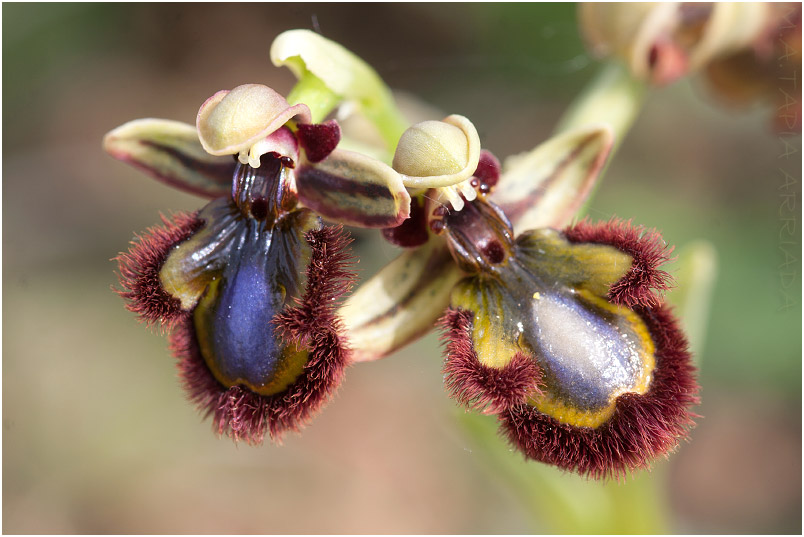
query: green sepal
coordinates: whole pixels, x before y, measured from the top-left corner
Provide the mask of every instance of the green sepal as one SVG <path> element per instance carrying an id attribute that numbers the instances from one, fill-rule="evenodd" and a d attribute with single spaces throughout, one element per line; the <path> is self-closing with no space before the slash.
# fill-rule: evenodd
<path id="1" fill-rule="evenodd" d="M 511 221 L 517 235 L 526 230 L 544 227 L 562 227 L 569 223 L 592 189 L 612 147 L 613 137 L 609 127 L 599 125 L 580 128 L 557 135 L 527 153 L 510 157 L 504 162 L 501 180 L 490 198 L 500 206 Z"/>
<path id="2" fill-rule="evenodd" d="M 402 182 L 400 175 L 389 166 L 377 160 L 355 152 L 336 149 L 324 160 L 315 164 L 305 163 L 296 169 L 296 185 L 300 202 L 326 218 L 351 226 L 371 228 L 397 227 L 410 215 L 410 197 Z"/>
<path id="3" fill-rule="evenodd" d="M 116 159 L 129 163 L 154 178 L 178 189 L 207 198 L 214 198 L 226 194 L 231 188 L 232 178 L 236 162 L 229 156 L 221 157 L 208 154 L 202 147 L 195 126 L 172 120 L 147 118 L 131 121 L 107 133 L 103 141 L 103 149 Z"/>
<path id="4" fill-rule="evenodd" d="M 279 35 L 273 42 L 270 53 L 274 65 L 288 67 L 299 80 L 299 84 L 288 96 L 289 103 L 306 103 L 313 112 L 313 122 L 320 122 L 340 100 L 353 101 L 359 106 L 360 112 L 376 125 L 383 139 L 389 148 L 393 148 L 408 125 L 398 110 L 390 91 L 376 72 L 363 60 L 342 46 L 315 33 L 307 30 L 290 30 Z M 332 93 L 339 98 L 334 99 Z"/>
<path id="5" fill-rule="evenodd" d="M 429 331 L 448 306 L 450 291 L 463 275 L 456 267 L 443 240 L 433 236 L 422 247 L 404 252 L 357 289 L 339 310 L 353 353 L 353 359 L 358 362 L 375 360 L 383 357 L 422 336 Z"/>

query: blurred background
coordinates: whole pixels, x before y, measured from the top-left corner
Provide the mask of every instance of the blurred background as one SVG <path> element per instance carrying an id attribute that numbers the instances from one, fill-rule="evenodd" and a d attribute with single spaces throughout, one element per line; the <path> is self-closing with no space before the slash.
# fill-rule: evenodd
<path id="1" fill-rule="evenodd" d="M 467 115 L 477 127 L 485 147 L 502 157 L 529 149 L 548 137 L 563 110 L 598 69 L 578 38 L 574 5 L 487 4 L 135 4 L 3 4 L 3 36 L 3 533 L 516 533 L 644 529 L 690 533 L 801 533 L 801 138 L 780 138 L 769 130 L 770 109 L 737 110 L 721 107 L 701 80 L 684 81 L 654 92 L 610 168 L 588 212 L 597 219 L 618 215 L 662 230 L 667 241 L 680 247 L 702 238 L 717 251 L 717 276 L 705 338 L 700 340 L 701 420 L 679 452 L 635 480 L 604 487 L 524 461 L 493 435 L 479 442 L 477 429 L 493 430 L 493 421 L 470 422 L 442 390 L 440 349 L 434 334 L 384 361 L 352 367 L 338 396 L 302 435 L 288 435 L 283 446 L 247 447 L 218 438 L 183 397 L 164 338 L 140 326 L 110 289 L 116 282 L 114 258 L 137 233 L 158 222 L 160 213 L 200 208 L 203 201 L 167 188 L 103 154 L 100 144 L 103 133 L 133 118 L 164 117 L 193 123 L 199 105 L 215 91 L 254 81 L 287 93 L 294 81 L 289 71 L 273 68 L 267 53 L 275 35 L 293 27 L 315 29 L 365 58 L 395 90 L 414 94 L 445 112 Z M 394 248 L 368 233 L 356 231 L 361 274 L 369 274 L 396 255 Z M 531 471 L 544 501 L 526 501 L 503 467 L 522 477 Z M 784 191 L 794 192 L 794 211 L 783 205 Z M 628 525 L 651 512 L 647 527 Z M 791 217 L 796 230 L 793 239 L 785 234 Z M 784 159 L 785 144 L 799 153 Z M 563 500 L 564 510 L 546 508 Z"/>

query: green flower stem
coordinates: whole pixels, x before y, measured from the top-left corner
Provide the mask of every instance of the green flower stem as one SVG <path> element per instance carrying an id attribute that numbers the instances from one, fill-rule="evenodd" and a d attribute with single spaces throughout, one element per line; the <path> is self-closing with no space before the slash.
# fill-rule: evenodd
<path id="1" fill-rule="evenodd" d="M 358 102 L 364 114 L 376 127 L 384 142 L 392 153 L 403 132 L 408 128 L 409 124 L 398 109 L 391 93 L 383 84 L 377 87 L 374 95 L 359 100 Z M 344 97 L 334 92 L 316 75 L 305 69 L 303 74 L 286 98 L 290 104 L 304 103 L 311 109 L 313 122 L 319 123 L 343 101 Z"/>
<path id="2" fill-rule="evenodd" d="M 310 108 L 312 115 L 312 121 L 319 124 L 334 108 L 340 104 L 342 98 L 334 92 L 319 78 L 305 69 L 304 73 L 290 92 L 287 97 L 287 101 L 292 105 L 300 103 L 304 103 Z"/>
<path id="3" fill-rule="evenodd" d="M 711 242 L 701 239 L 687 244 L 679 251 L 675 264 L 675 270 L 671 271 L 676 280 L 676 286 L 666 297 L 675 307 L 688 338 L 691 352 L 696 365 L 700 368 L 700 359 L 704 346 L 707 326 L 714 288 L 717 277 L 717 252 Z"/>
<path id="4" fill-rule="evenodd" d="M 559 122 L 555 133 L 559 133 L 593 124 L 604 123 L 610 126 L 615 136 L 613 152 L 618 148 L 640 111 L 647 95 L 647 88 L 646 84 L 634 78 L 623 63 L 609 62 L 600 72 L 588 87 L 579 95 Z"/>
<path id="5" fill-rule="evenodd" d="M 633 77 L 625 65 L 615 60 L 605 65 L 588 87 L 579 95 L 559 122 L 555 133 L 562 133 L 575 128 L 596 124 L 607 124 L 612 130 L 614 141 L 610 154 L 583 206 L 577 213 L 579 217 L 585 214 L 607 168 L 638 115 L 646 98 L 648 87 L 645 83 Z"/>
<path id="6" fill-rule="evenodd" d="M 401 136 L 410 125 L 398 109 L 390 91 L 385 88 L 386 92 L 377 92 L 374 99 L 362 101 L 364 112 L 367 118 L 374 123 L 388 148 L 393 152 Z"/>
<path id="7" fill-rule="evenodd" d="M 528 517 L 531 530 L 535 533 L 560 534 L 663 534 L 668 532 L 667 502 L 659 482 L 664 482 L 665 469 L 657 468 L 650 472 L 643 471 L 622 481 L 596 482 L 573 474 L 569 474 L 551 466 L 530 461 L 515 453 L 496 435 L 497 423 L 492 417 L 469 413 L 455 414 L 470 442 L 471 452 L 479 454 L 477 459 L 491 479 L 512 490 Z"/>

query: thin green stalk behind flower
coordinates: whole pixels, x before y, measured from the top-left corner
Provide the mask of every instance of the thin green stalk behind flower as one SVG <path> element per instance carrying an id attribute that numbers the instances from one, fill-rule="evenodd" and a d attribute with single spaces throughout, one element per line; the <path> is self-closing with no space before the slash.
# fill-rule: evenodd
<path id="1" fill-rule="evenodd" d="M 473 413 L 456 411 L 455 415 L 469 443 L 468 450 L 488 475 L 502 486 L 511 490 L 525 512 L 532 532 L 552 534 L 664 534 L 668 532 L 666 500 L 663 496 L 664 471 L 660 468 L 650 473 L 645 472 L 624 482 L 605 482 L 593 481 L 567 473 L 553 467 L 525 460 L 497 438 L 497 422 L 491 417 Z"/>
<path id="2" fill-rule="evenodd" d="M 563 133 L 586 125 L 601 123 L 606 125 L 611 129 L 613 136 L 613 143 L 609 157 L 600 173 L 597 181 L 578 214 L 584 216 L 606 170 L 637 117 L 646 99 L 648 86 L 643 82 L 633 76 L 622 62 L 615 60 L 605 64 L 595 78 L 570 106 L 568 110 L 560 120 L 554 132 Z"/>
<path id="3" fill-rule="evenodd" d="M 562 133 L 592 124 L 602 123 L 608 125 L 614 135 L 614 143 L 612 154 L 620 145 L 639 113 L 647 95 L 647 85 L 631 75 L 624 65 L 613 60 L 603 67 L 596 77 L 576 99 L 559 122 L 555 132 Z"/>
<path id="4" fill-rule="evenodd" d="M 676 264 L 677 270 L 674 272 L 677 286 L 666 298 L 676 307 L 688 336 L 690 347 L 696 360 L 696 365 L 700 368 L 700 358 L 704 345 L 713 293 L 718 271 L 717 252 L 712 244 L 705 240 L 696 240 L 685 245 L 679 252 Z"/>

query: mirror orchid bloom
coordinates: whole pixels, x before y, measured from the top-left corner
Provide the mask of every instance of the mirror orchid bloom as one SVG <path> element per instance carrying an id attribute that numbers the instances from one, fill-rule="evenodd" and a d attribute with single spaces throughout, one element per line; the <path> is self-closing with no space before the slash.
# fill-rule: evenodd
<path id="1" fill-rule="evenodd" d="M 595 224 L 587 220 L 566 226 L 585 199 L 612 146 L 613 138 L 608 128 L 591 126 L 558 135 L 532 152 L 509 161 L 503 171 L 494 155 L 483 149 L 477 168 L 468 182 L 475 191 L 457 209 L 447 194 L 433 189 L 412 202 L 412 218 L 394 231 L 420 236 L 422 230 L 412 227 L 414 221 L 426 227 L 424 245 L 409 249 L 348 298 L 341 312 L 358 361 L 376 359 L 435 327 L 441 330 L 445 346 L 444 377 L 446 390 L 461 406 L 498 417 L 501 433 L 527 457 L 595 478 L 617 477 L 671 451 L 694 423 L 691 407 L 697 403 L 697 386 L 685 337 L 661 296 L 673 280 L 661 267 L 671 252 L 657 232 L 617 219 Z M 438 161 L 419 157 L 419 163 Z"/>
<path id="2" fill-rule="evenodd" d="M 110 154 L 173 186 L 213 199 L 198 212 L 178 215 L 141 235 L 128 252 L 118 257 L 122 296 L 129 301 L 128 307 L 146 322 L 172 331 L 170 347 L 177 359 L 182 382 L 191 400 L 205 413 L 211 415 L 216 432 L 252 443 L 260 443 L 266 432 L 278 439 L 286 430 L 298 430 L 337 389 L 350 356 L 334 309 L 354 278 L 349 269 L 348 241 L 340 226 L 324 226 L 321 215 L 341 223 L 365 227 L 390 227 L 407 219 L 410 199 L 399 174 L 387 165 L 357 153 L 337 149 L 341 129 L 335 121 L 313 125 L 307 105 L 290 103 L 268 87 L 251 84 L 216 93 L 199 110 L 196 127 L 173 121 L 152 119 L 132 121 L 106 134 L 103 145 Z"/>

